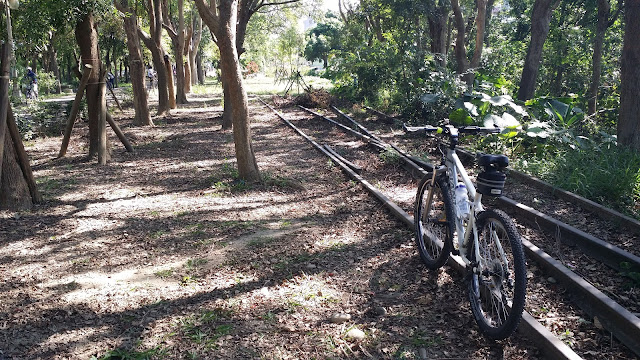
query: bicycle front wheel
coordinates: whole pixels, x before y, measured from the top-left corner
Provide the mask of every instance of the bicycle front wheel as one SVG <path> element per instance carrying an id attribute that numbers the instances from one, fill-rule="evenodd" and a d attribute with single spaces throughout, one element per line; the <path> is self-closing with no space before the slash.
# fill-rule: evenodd
<path id="1" fill-rule="evenodd" d="M 435 184 L 432 184 L 431 174 L 427 174 L 422 180 L 418 187 L 414 212 L 414 223 L 418 250 L 421 258 L 425 265 L 431 269 L 436 269 L 444 265 L 448 258 L 452 248 L 453 228 L 453 220 L 454 218 L 451 195 L 445 177 L 441 176 L 436 179 Z"/>
<path id="2" fill-rule="evenodd" d="M 472 261 L 472 268 L 471 279 L 469 283 L 469 296 L 473 315 L 481 330 L 487 337 L 497 340 L 509 337 L 514 331 L 520 322 L 525 303 L 526 283 L 526 273 L 524 257 L 520 236 L 512 220 L 503 212 L 499 210 L 490 209 L 477 214 L 476 226 L 478 231 L 478 243 L 479 257 L 476 256 L 475 245 L 470 246 L 467 257 Z"/>

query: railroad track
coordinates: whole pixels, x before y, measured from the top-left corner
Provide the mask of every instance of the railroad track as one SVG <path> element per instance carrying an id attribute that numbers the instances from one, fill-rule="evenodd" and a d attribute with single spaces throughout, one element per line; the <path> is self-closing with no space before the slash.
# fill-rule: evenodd
<path id="1" fill-rule="evenodd" d="M 638 306 L 622 287 L 623 281 L 612 284 L 602 284 L 602 274 L 610 278 L 621 279 L 617 274 L 623 262 L 629 264 L 633 269 L 640 264 L 636 255 L 627 251 L 629 247 L 614 245 L 571 225 L 566 224 L 523 203 L 525 199 L 514 200 L 506 197 L 496 199 L 496 205 L 507 210 L 515 217 L 524 240 L 525 250 L 528 258 L 530 293 L 527 310 L 519 329 L 529 338 L 537 343 L 545 355 L 551 358 L 577 359 L 582 358 L 633 358 L 640 355 L 640 321 L 637 316 Z M 415 179 L 419 179 L 425 172 L 424 168 L 429 166 L 372 133 L 345 114 L 334 108 L 337 117 L 333 119 L 305 108 L 293 110 L 297 113 L 303 111 L 324 121 L 290 121 L 282 114 L 264 102 L 286 123 L 342 168 L 351 177 L 359 181 L 397 217 L 409 227 L 414 228 L 411 213 L 413 198 L 407 198 L 406 193 L 415 194 Z M 573 351 L 553 334 L 553 320 L 541 310 L 546 302 L 558 303 L 557 312 L 575 320 L 576 336 L 591 339 L 604 337 L 602 329 L 606 329 L 627 347 L 603 349 L 595 356 L 589 351 Z M 363 169 L 356 163 L 359 157 L 373 156 L 378 158 L 380 152 L 392 154 L 410 171 L 391 176 L 387 172 L 373 169 Z M 521 182 L 533 183 L 550 193 L 548 185 L 535 180 L 526 179 L 523 174 L 513 173 L 511 177 Z M 613 224 L 632 224 L 633 220 L 616 217 L 615 212 L 606 211 L 605 217 Z M 451 257 L 450 265 L 461 272 L 463 267 L 456 257 Z M 329 136 L 330 126 L 340 129 L 343 136 Z M 586 211 L 600 211 L 600 207 L 587 202 Z M 392 189 L 391 193 L 384 194 L 380 189 Z M 572 199 L 571 194 L 562 194 L 564 199 Z M 328 144 L 320 144 L 318 138 Z"/>

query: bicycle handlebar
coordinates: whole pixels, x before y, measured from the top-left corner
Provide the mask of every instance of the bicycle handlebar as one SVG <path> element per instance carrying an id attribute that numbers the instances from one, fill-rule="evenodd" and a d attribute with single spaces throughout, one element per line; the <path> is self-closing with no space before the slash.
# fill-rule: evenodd
<path id="1" fill-rule="evenodd" d="M 502 129 L 495 127 L 485 127 L 473 126 L 455 127 L 451 125 L 447 125 L 443 127 L 425 126 L 414 127 L 403 124 L 403 128 L 405 132 L 421 132 L 430 133 L 435 132 L 439 134 L 446 134 L 455 136 L 457 133 L 480 134 L 500 133 Z"/>

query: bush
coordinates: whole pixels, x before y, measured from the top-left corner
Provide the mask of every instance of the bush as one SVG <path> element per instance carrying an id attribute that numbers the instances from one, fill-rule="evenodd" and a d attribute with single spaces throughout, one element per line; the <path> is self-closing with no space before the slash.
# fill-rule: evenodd
<path id="1" fill-rule="evenodd" d="M 593 146 L 577 150 L 570 149 L 558 152 L 544 159 L 522 162 L 525 170 L 538 176 L 558 187 L 578 194 L 584 197 L 635 217 L 640 217 L 640 154 L 630 149 L 614 146 L 600 148 Z"/>
<path id="2" fill-rule="evenodd" d="M 41 94 L 48 94 L 57 91 L 59 85 L 59 81 L 55 77 L 52 72 L 39 72 L 38 75 L 38 89 Z"/>

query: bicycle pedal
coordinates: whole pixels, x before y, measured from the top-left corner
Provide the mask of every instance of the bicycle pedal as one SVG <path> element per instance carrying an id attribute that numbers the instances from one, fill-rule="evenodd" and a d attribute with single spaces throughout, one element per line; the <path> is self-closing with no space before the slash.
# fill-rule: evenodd
<path id="1" fill-rule="evenodd" d="M 452 249 L 451 252 L 453 255 L 460 255 L 460 253 L 459 249 Z"/>

